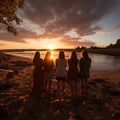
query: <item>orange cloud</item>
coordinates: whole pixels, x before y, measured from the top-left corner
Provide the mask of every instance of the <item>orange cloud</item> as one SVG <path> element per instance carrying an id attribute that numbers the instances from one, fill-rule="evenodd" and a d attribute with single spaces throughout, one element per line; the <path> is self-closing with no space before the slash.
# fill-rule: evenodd
<path id="1" fill-rule="evenodd" d="M 23 11 L 19 11 L 19 15 L 21 16 L 23 20 L 23 24 L 19 27 L 17 27 L 19 34 L 20 35 L 16 36 L 10 34 L 5 31 L 5 32 L 0 33 L 0 40 L 4 41 L 8 41 L 28 44 L 29 45 L 30 40 L 42 42 L 44 40 L 45 44 L 46 42 L 45 38 L 50 40 L 52 44 L 52 39 L 56 39 L 56 44 L 59 43 L 59 44 L 67 47 L 72 46 L 70 47 L 81 46 L 90 46 L 95 44 L 95 43 L 88 40 L 82 40 L 80 39 L 87 35 L 92 35 L 96 33 L 97 31 L 101 29 L 101 27 L 99 26 L 94 26 L 95 23 L 100 20 L 103 16 L 107 14 L 111 8 L 112 5 L 112 7 L 117 3 L 113 0 L 102 0 L 91 0 L 93 1 L 85 0 L 38 0 L 32 1 L 34 0 L 28 0 L 25 7 Z M 99 33 L 98 31 L 98 34 L 105 34 L 103 33 Z"/>

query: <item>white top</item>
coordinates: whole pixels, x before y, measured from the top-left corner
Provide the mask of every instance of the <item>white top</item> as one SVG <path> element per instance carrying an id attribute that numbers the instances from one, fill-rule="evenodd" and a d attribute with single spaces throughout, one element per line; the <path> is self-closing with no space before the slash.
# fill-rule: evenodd
<path id="1" fill-rule="evenodd" d="M 67 75 L 66 67 L 67 63 L 67 60 L 65 59 L 56 59 L 56 76 L 59 77 L 66 77 Z"/>

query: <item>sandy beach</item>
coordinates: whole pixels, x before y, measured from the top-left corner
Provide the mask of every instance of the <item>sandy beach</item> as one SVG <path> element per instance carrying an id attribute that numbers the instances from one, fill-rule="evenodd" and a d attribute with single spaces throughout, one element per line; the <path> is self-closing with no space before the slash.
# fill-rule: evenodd
<path id="1" fill-rule="evenodd" d="M 81 96 L 80 95 L 75 98 L 71 96 L 69 86 L 66 82 L 66 87 L 65 91 L 66 91 L 64 95 L 56 93 L 56 82 L 57 82 L 53 77 L 52 84 L 52 89 L 51 93 L 43 92 L 45 93 L 39 94 L 33 94 L 31 90 L 32 90 L 32 70 L 33 72 L 32 60 L 30 59 L 16 56 L 8 55 L 0 53 L 0 116 L 0 120 L 120 120 L 120 70 L 101 72 L 95 72 L 95 71 L 90 73 L 90 79 L 87 81 L 89 82 L 88 87 L 88 93 L 87 97 Z"/>

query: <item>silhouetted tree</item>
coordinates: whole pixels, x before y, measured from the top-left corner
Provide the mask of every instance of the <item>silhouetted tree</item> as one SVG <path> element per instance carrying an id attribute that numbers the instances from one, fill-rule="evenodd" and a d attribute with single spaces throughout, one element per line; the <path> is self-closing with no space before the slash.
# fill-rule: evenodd
<path id="1" fill-rule="evenodd" d="M 120 48 L 120 40 L 119 38 L 116 42 L 116 44 L 111 44 L 105 48 Z"/>
<path id="2" fill-rule="evenodd" d="M 3 23 L 6 27 L 6 28 L 8 31 L 9 32 L 13 33 L 14 35 L 18 34 L 18 33 L 13 24 L 13 22 L 15 22 L 17 26 L 18 25 L 22 22 L 22 21 L 17 15 L 16 13 L 19 8 L 23 8 L 24 6 L 24 4 L 25 0 L 0 0 L 0 22 L 1 26 Z"/>
<path id="3" fill-rule="evenodd" d="M 120 40 L 119 38 L 116 42 L 116 44 L 120 44 Z"/>
<path id="4" fill-rule="evenodd" d="M 81 49 L 86 49 L 86 47 L 82 46 Z"/>

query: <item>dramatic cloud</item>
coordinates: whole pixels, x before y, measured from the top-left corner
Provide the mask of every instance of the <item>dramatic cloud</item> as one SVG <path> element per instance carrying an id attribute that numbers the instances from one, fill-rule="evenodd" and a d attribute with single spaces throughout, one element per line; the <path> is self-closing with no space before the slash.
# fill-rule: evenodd
<path id="1" fill-rule="evenodd" d="M 22 29 L 22 34 L 20 34 L 17 36 L 15 36 L 10 33 L 8 33 L 4 32 L 0 34 L 0 40 L 7 41 L 17 42 L 22 43 L 26 43 L 26 41 L 24 40 L 29 39 L 37 36 L 36 35 L 36 34 L 32 32 L 28 32 L 28 31 Z M 21 30 L 18 31 L 21 32 Z"/>
<path id="2" fill-rule="evenodd" d="M 113 0 L 34 0 L 27 0 L 25 9 L 21 12 L 19 12 L 22 17 L 24 22 L 20 28 L 18 28 L 20 35 L 16 37 L 13 36 L 5 33 L 1 33 L 1 40 L 20 42 L 25 42 L 30 39 L 39 40 L 46 38 L 62 38 L 61 42 L 63 42 L 67 44 L 75 44 L 78 46 L 79 44 L 94 45 L 95 43 L 85 40 L 86 41 L 81 41 L 83 37 L 87 35 L 91 35 L 95 33 L 102 28 L 98 26 L 95 26 L 95 23 L 101 19 L 105 14 L 109 13 L 109 12 L 115 4 L 116 2 Z M 66 39 L 67 36 L 67 41 Z"/>
<path id="3" fill-rule="evenodd" d="M 81 39 L 80 37 L 80 39 L 76 38 L 71 38 L 70 40 L 70 38 L 66 36 L 66 37 L 59 39 L 59 42 L 66 44 L 66 46 L 72 47 L 75 46 L 77 47 L 78 45 L 80 47 L 85 46 L 88 47 L 97 45 L 96 44 L 96 43 L 85 39 Z"/>
<path id="4" fill-rule="evenodd" d="M 90 0 L 92 1 L 86 0 L 46 0 L 42 1 L 36 0 L 37 1 L 29 0 L 28 3 L 28 4 L 25 10 L 25 14 L 27 18 L 40 25 L 44 28 L 45 28 L 46 33 L 64 35 L 64 33 L 70 30 L 75 29 L 78 34 L 82 36 L 92 34 L 96 32 L 96 30 L 101 29 L 98 27 L 91 27 L 92 25 L 93 24 L 97 22 L 97 20 L 98 20 L 104 16 L 112 6 L 113 4 L 113 0 Z"/>

